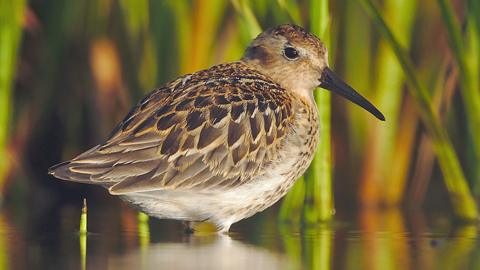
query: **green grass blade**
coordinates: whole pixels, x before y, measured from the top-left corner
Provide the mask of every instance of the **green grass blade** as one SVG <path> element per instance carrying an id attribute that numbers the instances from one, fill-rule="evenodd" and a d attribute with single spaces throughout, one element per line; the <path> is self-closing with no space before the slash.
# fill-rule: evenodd
<path id="1" fill-rule="evenodd" d="M 455 17 L 451 4 L 445 0 L 438 0 L 442 19 L 446 26 L 450 46 L 455 59 L 457 63 L 460 74 L 461 91 L 466 113 L 467 123 L 469 128 L 470 134 L 473 138 L 477 137 L 480 132 L 480 91 L 478 87 L 478 70 L 476 67 L 476 63 L 478 60 L 478 51 L 468 51 L 467 47 L 464 43 L 460 26 Z M 480 141 L 475 139 L 470 140 L 473 145 L 475 163 L 480 162 Z M 474 42 L 475 35 L 478 39 L 478 32 L 475 33 L 475 28 L 473 28 L 472 37 Z M 476 170 L 480 170 L 476 164 L 472 167 Z M 468 25 L 470 29 L 473 25 Z"/>
<path id="2" fill-rule="evenodd" d="M 296 0 L 277 0 L 277 2 L 281 9 L 285 11 L 293 22 L 296 24 L 301 25 L 303 24 L 302 21 L 300 10 Z"/>
<path id="3" fill-rule="evenodd" d="M 427 89 L 418 79 L 410 59 L 395 37 L 383 18 L 378 9 L 371 0 L 357 0 L 361 3 L 376 25 L 381 33 L 391 46 L 401 65 L 405 74 L 407 80 L 410 85 L 409 90 L 415 101 L 422 120 L 426 127 L 430 135 L 444 176 L 444 180 L 452 203 L 455 214 L 460 218 L 466 220 L 472 220 L 477 218 L 478 214 L 476 205 L 471 194 L 457 156 L 446 132 L 441 126 L 438 118 L 433 109 L 431 100 Z"/>
<path id="4" fill-rule="evenodd" d="M 318 110 L 320 125 L 320 135 L 318 148 L 306 176 L 306 183 L 304 215 L 304 222 L 311 223 L 328 220 L 333 216 L 334 210 L 332 183 L 331 167 L 331 134 L 330 136 L 331 97 L 329 92 L 318 88 L 315 93 L 315 98 Z M 328 49 L 330 44 L 329 23 L 328 0 L 312 0 L 310 3 L 310 31 L 319 37 L 325 43 Z"/>
<path id="5" fill-rule="evenodd" d="M 333 241 L 333 233 L 331 229 L 323 224 L 322 223 L 321 227 L 310 227 L 306 228 L 304 233 L 308 236 L 303 239 L 304 240 L 303 244 L 305 255 L 304 253 L 304 258 L 306 269 L 319 269 L 323 270 L 332 269 Z"/>
<path id="6" fill-rule="evenodd" d="M 86 264 L 87 244 L 87 232 L 88 234 L 87 227 L 87 203 L 85 198 L 83 202 L 82 210 L 81 211 L 79 235 L 80 254 L 81 258 L 81 269 L 86 269 Z"/>
<path id="7" fill-rule="evenodd" d="M 319 145 L 314 157 L 313 161 L 303 179 L 298 181 L 284 199 L 280 213 L 280 219 L 295 222 L 297 219 L 296 211 L 303 208 L 303 217 L 302 221 L 307 224 L 312 224 L 321 221 L 330 220 L 334 213 L 331 168 L 330 105 L 330 93 L 324 90 L 316 90 L 315 97 L 318 108 L 319 119 L 321 128 L 320 133 Z M 329 47 L 330 40 L 329 29 L 328 0 L 314 0 L 310 2 L 310 31 L 315 34 Z"/>
<path id="8" fill-rule="evenodd" d="M 395 55 L 390 47 L 383 38 L 379 42 L 376 60 L 375 103 L 382 111 L 386 115 L 388 115 L 388 121 L 384 122 L 376 121 L 376 119 L 370 118 L 372 125 L 369 126 L 369 142 L 373 142 L 369 145 L 364 157 L 365 163 L 363 177 L 363 183 L 368 185 L 373 189 L 379 189 L 385 192 L 374 192 L 379 198 L 363 198 L 366 200 L 381 200 L 381 202 L 376 201 L 369 203 L 385 203 L 389 205 L 397 204 L 401 201 L 406 178 L 391 177 L 392 164 L 396 158 L 396 153 L 395 149 L 397 138 L 402 102 L 403 87 L 405 81 L 402 70 Z M 389 0 L 384 2 L 383 10 L 388 24 L 392 27 L 391 29 L 404 48 L 410 48 L 412 28 L 415 19 L 417 0 Z M 408 170 L 408 168 L 403 168 L 403 170 Z M 406 145 L 405 148 L 410 147 Z"/>
<path id="9" fill-rule="evenodd" d="M 149 216 L 142 212 L 138 212 L 137 219 L 137 226 L 139 241 L 139 245 L 142 250 L 143 251 L 147 249 L 149 245 L 150 241 L 150 233 L 149 220 Z"/>
<path id="10" fill-rule="evenodd" d="M 135 41 L 138 36 L 143 33 L 148 29 L 149 21 L 149 4 L 148 0 L 138 0 L 134 1 L 128 0 L 120 0 L 119 3 L 125 17 L 125 21 L 127 28 L 128 32 L 133 39 L 131 40 Z"/>
<path id="11" fill-rule="evenodd" d="M 17 53 L 20 45 L 20 41 L 25 5 L 25 0 L 0 0 L 0 183 L 4 180 L 3 176 L 8 167 L 6 155 L 6 145 L 10 128 L 11 111 L 13 107 L 11 97 L 12 85 L 15 75 L 17 59 Z"/>
<path id="12" fill-rule="evenodd" d="M 468 16 L 472 19 L 474 20 L 475 24 L 477 29 L 480 30 L 480 16 L 477 14 L 480 14 L 480 1 L 476 0 L 469 0 L 468 3 Z"/>
<path id="13" fill-rule="evenodd" d="M 83 206 L 82 206 L 80 222 L 79 229 L 80 234 L 86 234 L 87 232 L 87 203 L 85 198 L 83 201 Z"/>
<path id="14" fill-rule="evenodd" d="M 305 195 L 305 190 L 306 190 L 304 178 L 298 179 L 296 183 L 283 200 L 279 215 L 279 220 L 287 222 L 299 222 L 302 218 L 300 214 L 302 209 L 304 205 Z M 250 38 L 250 39 L 255 37 L 262 31 L 250 8 L 244 0 L 231 0 L 237 12 L 240 16 L 239 24 L 243 29 L 243 35 Z"/>
<path id="15" fill-rule="evenodd" d="M 344 60 L 340 64 L 345 67 L 342 74 L 345 80 L 355 88 L 360 90 L 368 98 L 371 87 L 372 76 L 370 76 L 373 64 L 372 48 L 372 31 L 371 27 L 362 27 L 369 24 L 369 19 L 364 12 L 355 5 L 354 0 L 345 0 L 344 23 L 343 51 L 342 54 Z M 360 165 L 357 161 L 363 157 L 368 126 L 366 122 L 368 115 L 359 112 L 360 108 L 356 106 L 347 106 L 348 128 L 349 161 L 352 171 L 360 171 Z"/>
<path id="16" fill-rule="evenodd" d="M 466 49 L 467 67 L 470 75 L 471 83 L 471 90 L 478 89 L 480 92 L 480 25 L 476 21 L 479 17 L 475 15 L 480 13 L 480 4 L 478 4 L 478 11 L 474 6 L 468 13 L 466 34 L 467 32 Z M 469 148 L 467 159 L 467 166 L 470 178 L 473 180 L 473 191 L 476 196 L 480 196 L 480 168 L 477 166 L 480 160 L 474 149 Z M 469 140 L 473 140 L 478 144 L 475 134 L 470 133 Z"/>
<path id="17" fill-rule="evenodd" d="M 193 18 L 192 25 L 192 44 L 196 45 L 190 47 L 189 71 L 194 71 L 208 67 L 212 64 L 212 50 L 216 44 L 215 40 L 216 40 L 219 30 L 222 26 L 222 21 L 228 1 L 224 0 L 213 0 L 209 1 L 195 1 L 192 8 L 192 14 Z M 205 29 L 210 29 L 206 33 Z"/>
<path id="18" fill-rule="evenodd" d="M 181 73 L 185 73 L 189 72 L 189 60 L 191 56 L 189 49 L 192 43 L 192 15 L 190 11 L 190 7 L 186 1 L 181 1 L 168 0 L 166 3 L 167 7 L 171 8 L 173 14 L 174 14 L 176 33 L 177 37 L 179 72 Z"/>
<path id="19" fill-rule="evenodd" d="M 252 39 L 256 37 L 262 30 L 254 14 L 249 5 L 247 0 L 231 0 L 232 3 L 240 18 L 240 21 L 243 27 L 242 28 L 247 32 L 250 39 Z"/>

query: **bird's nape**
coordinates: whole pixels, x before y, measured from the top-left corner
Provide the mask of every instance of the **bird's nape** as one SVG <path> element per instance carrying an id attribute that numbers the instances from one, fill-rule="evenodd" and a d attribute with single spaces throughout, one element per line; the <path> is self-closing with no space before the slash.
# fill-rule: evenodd
<path id="1" fill-rule="evenodd" d="M 344 97 L 354 103 L 365 109 L 381 121 L 385 121 L 384 115 L 370 102 L 342 80 L 330 69 L 327 67 L 325 67 L 322 73 L 320 80 L 320 87 L 324 88 Z"/>

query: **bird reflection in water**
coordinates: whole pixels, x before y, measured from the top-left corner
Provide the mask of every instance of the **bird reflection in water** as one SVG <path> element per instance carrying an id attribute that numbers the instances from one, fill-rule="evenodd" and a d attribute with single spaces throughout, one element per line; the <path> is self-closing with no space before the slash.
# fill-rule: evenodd
<path id="1" fill-rule="evenodd" d="M 211 234 L 213 235 L 195 236 L 186 236 L 184 242 L 166 243 L 152 243 L 146 248 L 140 248 L 131 250 L 124 254 L 117 254 L 110 257 L 108 261 L 108 266 L 112 269 L 150 269 L 160 267 L 164 269 L 275 269 L 296 269 L 300 268 L 300 264 L 289 259 L 285 254 L 275 253 L 270 250 L 256 246 L 250 245 L 238 240 L 233 239 L 227 235 L 223 235 Z"/>

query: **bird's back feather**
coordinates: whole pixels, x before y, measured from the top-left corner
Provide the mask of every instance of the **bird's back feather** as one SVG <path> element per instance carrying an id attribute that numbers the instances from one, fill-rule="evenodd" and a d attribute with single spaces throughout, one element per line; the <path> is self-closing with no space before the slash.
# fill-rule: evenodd
<path id="1" fill-rule="evenodd" d="M 195 190 L 227 189 L 244 184 L 252 180 L 254 175 L 260 175 L 268 163 L 277 160 L 276 154 L 282 145 L 285 135 L 292 132 L 294 113 L 292 108 L 295 98 L 267 77 L 239 62 L 211 67 L 213 68 L 181 77 L 152 92 L 136 105 L 115 129 L 105 143 L 94 147 L 70 161 L 59 164 L 51 168 L 49 172 L 60 179 L 106 186 L 112 194 L 123 194 L 164 189 Z"/>

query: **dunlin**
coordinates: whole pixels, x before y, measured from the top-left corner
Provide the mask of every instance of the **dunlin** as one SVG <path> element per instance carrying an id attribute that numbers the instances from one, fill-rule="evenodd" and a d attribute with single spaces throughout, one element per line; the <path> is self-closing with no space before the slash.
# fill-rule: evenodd
<path id="1" fill-rule="evenodd" d="M 320 135 L 317 110 L 312 91 L 320 86 L 343 96 L 364 108 L 378 118 L 384 121 L 384 116 L 369 102 L 335 75 L 328 66 L 326 48 L 316 36 L 295 25 L 282 25 L 264 32 L 253 40 L 240 61 L 223 64 L 180 77 L 153 91 L 137 104 L 114 130 L 106 141 L 70 160 L 52 167 L 49 173 L 60 179 L 83 183 L 100 185 L 108 189 L 110 194 L 119 196 L 150 216 L 192 222 L 210 222 L 217 226 L 218 231 L 227 232 L 232 224 L 267 208 L 284 196 L 310 164 Z"/>

